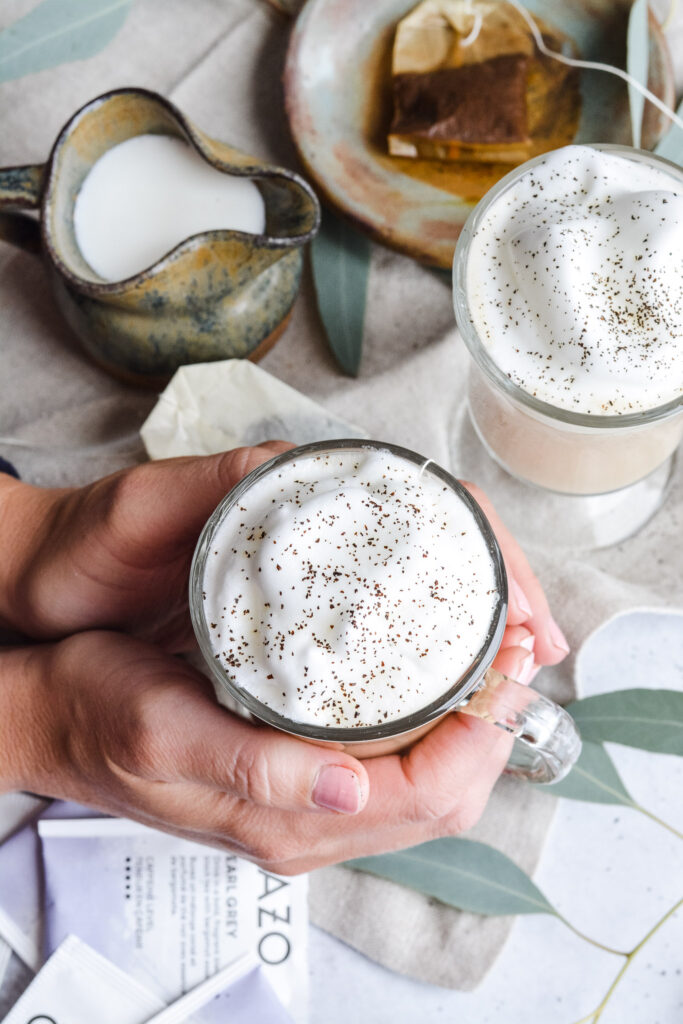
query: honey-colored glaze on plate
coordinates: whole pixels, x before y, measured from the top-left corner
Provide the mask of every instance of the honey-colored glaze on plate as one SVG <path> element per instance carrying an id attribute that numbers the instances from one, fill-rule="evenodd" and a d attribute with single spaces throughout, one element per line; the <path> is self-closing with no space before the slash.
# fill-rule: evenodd
<path id="1" fill-rule="evenodd" d="M 386 136 L 391 114 L 390 60 L 396 23 L 416 4 L 411 0 L 308 0 L 294 27 L 288 52 L 284 80 L 287 111 L 295 143 L 310 176 L 327 201 L 376 240 L 428 264 L 449 269 L 458 235 L 472 207 L 512 166 L 503 163 L 449 162 L 392 157 L 387 153 Z M 581 108 L 579 122 L 575 131 L 575 111 L 570 103 L 560 110 L 551 128 L 534 122 L 534 106 L 530 110 L 530 133 L 534 142 L 534 154 L 572 142 L 631 143 L 627 88 L 624 82 L 605 72 L 580 71 Z M 528 0 L 528 9 L 571 38 L 584 59 L 625 66 L 627 21 L 631 0 Z M 673 75 L 667 46 L 657 23 L 650 13 L 650 59 L 649 88 L 670 106 L 674 99 Z M 646 104 L 642 146 L 650 149 L 666 129 L 668 120 L 650 104 Z M 546 59 L 538 65 L 536 88 L 543 88 L 566 67 Z"/>

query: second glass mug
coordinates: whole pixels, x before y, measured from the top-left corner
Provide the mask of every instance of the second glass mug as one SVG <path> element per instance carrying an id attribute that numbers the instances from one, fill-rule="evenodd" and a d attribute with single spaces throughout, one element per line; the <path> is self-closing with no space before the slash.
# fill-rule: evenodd
<path id="1" fill-rule="evenodd" d="M 501 644 L 507 616 L 507 580 L 503 558 L 496 538 L 482 510 L 466 489 L 447 471 L 412 451 L 382 442 L 344 439 L 303 445 L 278 456 L 251 472 L 224 498 L 205 525 L 195 551 L 190 574 L 190 611 L 196 636 L 219 698 L 250 713 L 262 722 L 307 741 L 343 750 L 358 758 L 374 757 L 403 750 L 435 726 L 445 715 L 454 711 L 480 717 L 514 736 L 514 744 L 506 772 L 542 784 L 561 780 L 568 772 L 580 754 L 581 742 L 572 717 L 550 699 L 498 672 L 492 665 Z M 240 687 L 216 659 L 204 610 L 203 594 L 206 560 L 225 516 L 256 482 L 295 460 L 337 451 L 387 451 L 399 461 L 409 461 L 453 490 L 471 511 L 492 558 L 499 598 L 484 643 L 466 672 L 435 700 L 414 713 L 373 726 L 335 727 L 294 721 L 273 710 L 248 691 Z"/>
<path id="2" fill-rule="evenodd" d="M 546 161 L 549 154 L 543 154 L 513 169 L 492 188 L 472 211 L 458 239 L 453 262 L 453 295 L 456 323 L 472 358 L 468 386 L 469 410 L 474 427 L 487 452 L 509 475 L 552 492 L 573 496 L 600 496 L 626 489 L 653 474 L 671 458 L 683 436 L 683 396 L 643 411 L 612 415 L 577 412 L 543 401 L 519 386 L 496 364 L 477 328 L 470 304 L 468 269 L 473 240 L 487 220 L 491 208 L 530 170 Z M 669 175 L 672 191 L 683 189 L 683 170 L 669 160 L 626 146 L 607 144 L 591 144 L 586 147 Z M 669 476 L 663 474 L 662 490 Z"/>

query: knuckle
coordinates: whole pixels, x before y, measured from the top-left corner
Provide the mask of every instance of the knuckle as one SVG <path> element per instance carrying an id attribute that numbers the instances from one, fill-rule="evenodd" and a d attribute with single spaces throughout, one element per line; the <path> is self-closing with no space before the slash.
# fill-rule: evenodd
<path id="1" fill-rule="evenodd" d="M 474 827 L 480 819 L 486 803 L 468 799 L 454 809 L 445 818 L 444 823 L 447 830 L 447 834 L 455 836 L 468 831 Z"/>
<path id="2" fill-rule="evenodd" d="M 257 466 L 266 459 L 256 450 L 249 447 L 243 447 L 221 453 L 216 460 L 216 473 L 222 487 L 226 488 L 226 493 L 237 483 Z"/>
<path id="3" fill-rule="evenodd" d="M 121 766 L 131 774 L 141 778 L 151 778 L 157 775 L 159 764 L 154 737 L 150 732 L 143 728 L 138 727 L 129 732 L 118 759 Z"/>
<path id="4" fill-rule="evenodd" d="M 120 748 L 118 760 L 122 768 L 132 774 L 141 778 L 159 778 L 164 776 L 164 767 L 166 760 L 167 739 L 165 733 L 155 727 L 151 704 L 154 700 L 150 694 L 145 694 L 135 701 L 123 729 L 119 731 L 120 739 L 119 744 Z"/>
<path id="5" fill-rule="evenodd" d="M 245 798 L 260 804 L 270 804 L 272 796 L 269 768 L 266 755 L 258 743 L 252 742 L 246 742 L 236 753 L 232 770 L 233 781 L 236 792 Z"/>
<path id="6" fill-rule="evenodd" d="M 443 789 L 430 789 L 416 794 L 416 810 L 419 821 L 439 820 L 452 813 L 454 798 L 452 794 Z"/>
<path id="7" fill-rule="evenodd" d="M 95 503 L 101 501 L 104 508 L 111 515 L 117 516 L 120 509 L 129 509 L 137 504 L 139 500 L 147 494 L 149 489 L 149 478 L 148 467 L 141 466 L 121 471 L 102 482 L 102 486 L 91 490 L 91 500 Z"/>
<path id="8" fill-rule="evenodd" d="M 403 764 L 404 775 L 412 791 L 412 797 L 408 819 L 412 823 L 422 823 L 442 819 L 452 811 L 456 799 L 446 784 L 439 779 L 434 771 L 425 771 L 425 766 L 415 767 L 409 758 Z"/>
<path id="9" fill-rule="evenodd" d="M 259 865 L 276 874 L 283 873 L 280 869 L 286 867 L 287 863 L 294 859 L 298 851 L 294 849 L 294 844 L 285 837 L 268 834 L 259 836 L 254 842 L 249 844 L 251 856 Z"/>

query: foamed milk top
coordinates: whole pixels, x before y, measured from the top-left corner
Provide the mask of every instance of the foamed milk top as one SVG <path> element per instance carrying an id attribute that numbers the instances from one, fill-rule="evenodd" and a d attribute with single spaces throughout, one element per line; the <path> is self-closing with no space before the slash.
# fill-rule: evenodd
<path id="1" fill-rule="evenodd" d="M 683 392 L 683 183 L 660 169 L 587 147 L 571 146 L 553 152 L 524 174 L 490 206 L 473 239 L 467 267 L 467 286 L 471 312 L 477 331 L 493 360 L 516 385 L 547 403 L 578 412 L 603 415 L 622 414 L 650 409 L 675 399 Z"/>
<path id="2" fill-rule="evenodd" d="M 404 716 L 426 706 L 454 685 L 469 667 L 485 641 L 498 599 L 493 562 L 472 512 L 452 490 L 428 472 L 385 451 L 338 451 L 296 459 L 253 485 L 224 518 L 208 555 L 203 583 L 204 613 L 216 656 L 233 680 L 274 710 L 295 721 L 328 726 L 369 726 Z"/>

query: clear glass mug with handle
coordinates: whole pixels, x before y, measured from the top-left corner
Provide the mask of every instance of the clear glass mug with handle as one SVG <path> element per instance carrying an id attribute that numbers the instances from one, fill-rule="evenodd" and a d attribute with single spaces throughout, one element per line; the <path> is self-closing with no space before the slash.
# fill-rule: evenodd
<path id="1" fill-rule="evenodd" d="M 546 783 L 558 781 L 568 773 L 580 753 L 581 743 L 574 721 L 564 709 L 534 690 L 508 678 L 491 666 L 503 639 L 507 613 L 507 580 L 502 554 L 490 524 L 471 494 L 447 471 L 414 452 L 384 442 L 347 439 L 306 444 L 278 456 L 251 472 L 224 498 L 205 525 L 195 551 L 190 578 L 190 610 L 195 633 L 220 702 L 301 739 L 343 750 L 362 759 L 404 750 L 437 724 L 447 714 L 455 712 L 477 716 L 510 733 L 515 740 L 506 772 L 532 781 Z M 215 655 L 204 607 L 205 576 L 208 554 L 216 549 L 216 537 L 228 512 L 238 503 L 248 504 L 248 492 L 253 485 L 291 462 L 332 452 L 369 451 L 389 452 L 394 459 L 406 460 L 454 491 L 471 512 L 489 552 L 494 570 L 498 597 L 485 640 L 470 665 L 460 678 L 447 683 L 441 696 L 416 712 L 375 725 L 340 727 L 294 721 L 277 712 L 237 683 Z"/>
<path id="2" fill-rule="evenodd" d="M 484 451 L 483 458 L 465 470 L 482 480 L 496 503 L 506 507 L 506 523 L 519 538 L 555 548 L 594 549 L 616 544 L 636 533 L 661 506 L 670 485 L 675 452 L 683 436 L 683 393 L 651 408 L 616 414 L 577 411 L 540 398 L 518 385 L 495 361 L 482 328 L 473 285 L 478 279 L 471 269 L 471 257 L 480 238 L 490 231 L 491 218 L 514 191 L 520 180 L 547 161 L 549 154 L 542 154 L 512 170 L 494 186 L 472 210 L 459 237 L 453 262 L 453 298 L 456 323 L 471 357 L 468 386 L 468 415 Z M 596 143 L 571 149 L 597 152 L 669 177 L 671 193 L 683 191 L 683 169 L 662 157 L 626 146 Z M 515 343 L 531 348 L 535 346 L 533 330 L 523 321 Z M 518 287 L 531 280 L 533 272 L 520 265 Z M 538 514 L 530 520 L 526 506 L 533 500 Z M 488 456 L 503 473 L 486 464 Z M 657 324 L 655 309 L 646 313 Z"/>

